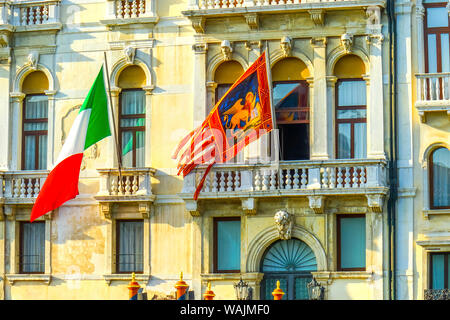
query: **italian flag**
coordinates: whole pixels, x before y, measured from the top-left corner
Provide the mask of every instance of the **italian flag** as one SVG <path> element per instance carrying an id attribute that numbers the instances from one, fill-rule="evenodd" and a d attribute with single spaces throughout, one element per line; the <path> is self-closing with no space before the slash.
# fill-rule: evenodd
<path id="1" fill-rule="evenodd" d="M 106 137 L 111 135 L 109 123 L 107 101 L 107 95 L 105 89 L 102 66 L 72 126 L 53 169 L 49 174 L 43 185 L 32 209 L 30 220 L 31 223 L 36 219 L 52 210 L 56 209 L 67 201 L 74 198 L 79 194 L 78 189 L 78 184 L 80 169 L 84 151 L 92 145 Z"/>

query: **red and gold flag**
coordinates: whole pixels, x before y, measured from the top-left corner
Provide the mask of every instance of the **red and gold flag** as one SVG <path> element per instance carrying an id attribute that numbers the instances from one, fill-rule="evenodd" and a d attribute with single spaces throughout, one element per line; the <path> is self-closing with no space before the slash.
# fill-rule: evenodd
<path id="1" fill-rule="evenodd" d="M 178 176 L 182 173 L 184 177 L 200 164 L 207 164 L 208 166 L 200 182 L 194 195 L 196 200 L 203 185 L 203 183 L 213 164 L 229 162 L 246 146 L 257 139 L 262 135 L 271 131 L 274 126 L 273 119 L 270 79 L 267 55 L 265 51 L 238 79 L 218 102 L 201 125 L 186 136 L 179 144 L 173 156 L 174 159 L 178 158 Z"/>

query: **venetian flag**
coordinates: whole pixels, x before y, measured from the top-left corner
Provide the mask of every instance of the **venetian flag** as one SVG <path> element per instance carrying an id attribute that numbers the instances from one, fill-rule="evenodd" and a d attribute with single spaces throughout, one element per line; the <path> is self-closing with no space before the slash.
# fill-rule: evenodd
<path id="1" fill-rule="evenodd" d="M 105 87 L 102 66 L 72 126 L 53 169 L 49 174 L 42 187 L 36 200 L 31 213 L 30 222 L 32 222 L 36 219 L 52 210 L 56 209 L 67 201 L 74 198 L 79 194 L 78 189 L 79 174 L 84 151 L 92 145 L 106 137 L 111 135 L 108 114 L 107 96 Z"/>
<path id="2" fill-rule="evenodd" d="M 194 193 L 194 199 L 197 199 L 207 175 L 214 163 L 224 163 L 230 161 L 246 146 L 274 129 L 274 122 L 271 93 L 271 80 L 268 54 L 266 50 L 238 79 L 218 102 L 201 125 L 182 139 L 173 155 L 173 159 L 178 159 L 178 176 L 182 173 L 184 177 L 201 164 L 207 164 L 208 166 Z"/>

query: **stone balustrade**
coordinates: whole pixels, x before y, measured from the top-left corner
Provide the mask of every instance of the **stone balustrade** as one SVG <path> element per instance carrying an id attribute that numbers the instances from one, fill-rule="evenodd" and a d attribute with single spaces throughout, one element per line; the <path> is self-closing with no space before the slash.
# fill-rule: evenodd
<path id="1" fill-rule="evenodd" d="M 0 198 L 4 198 L 6 203 L 32 203 L 38 195 L 42 186 L 43 185 L 48 174 L 48 171 L 31 171 L 17 171 L 11 172 L 11 171 L 0 174 Z"/>
<path id="2" fill-rule="evenodd" d="M 428 73 L 416 74 L 417 90 L 417 95 L 415 104 L 422 122 L 426 122 L 425 113 L 428 112 L 445 111 L 450 118 L 450 72 L 445 73 Z"/>
<path id="3" fill-rule="evenodd" d="M 101 20 L 101 22 L 109 26 L 120 25 L 124 25 L 138 23 L 156 23 L 158 20 L 156 12 L 155 0 L 106 0 L 106 15 L 105 20 Z"/>
<path id="4" fill-rule="evenodd" d="M 315 193 L 328 194 L 344 192 L 364 193 L 371 188 L 386 188 L 386 162 L 382 160 L 329 160 L 325 161 L 306 161 L 282 162 L 278 165 L 216 165 L 212 169 L 205 180 L 200 197 L 213 198 L 240 196 L 244 193 L 252 192 L 252 195 L 261 196 L 280 193 L 297 195 Z M 194 192 L 203 174 L 204 169 L 197 169 L 194 173 L 185 177 L 182 194 Z"/>
<path id="5" fill-rule="evenodd" d="M 149 168 L 129 168 L 121 170 L 121 178 L 119 178 L 119 173 L 118 169 L 98 169 L 100 176 L 100 189 L 95 198 L 102 201 L 131 201 L 140 199 L 147 200 L 154 197 L 152 194 L 151 185 L 151 178 L 155 174 L 155 169 Z"/>
<path id="6" fill-rule="evenodd" d="M 198 9 L 202 10 L 209 9 L 237 8 L 244 7 L 250 7 L 257 6 L 255 7 L 270 6 L 279 6 L 309 3 L 328 2 L 355 1 L 353 0 L 197 0 Z"/>
<path id="7" fill-rule="evenodd" d="M 44 1 L 28 1 L 12 2 L 11 7 L 12 7 L 13 23 L 14 26 L 31 26 L 58 23 L 60 22 L 60 0 L 46 0 Z"/>

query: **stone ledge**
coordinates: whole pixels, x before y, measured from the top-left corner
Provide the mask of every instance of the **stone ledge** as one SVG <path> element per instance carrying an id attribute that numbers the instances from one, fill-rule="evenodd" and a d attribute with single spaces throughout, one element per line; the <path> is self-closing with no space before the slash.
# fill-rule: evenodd
<path id="1" fill-rule="evenodd" d="M 424 219 L 426 219 L 428 220 L 430 215 L 440 216 L 441 215 L 450 215 L 450 208 L 448 209 L 423 209 L 422 211 Z"/>
<path id="2" fill-rule="evenodd" d="M 103 275 L 104 280 L 106 281 L 108 285 L 110 285 L 112 281 L 123 281 L 130 282 L 132 278 L 132 275 L 127 273 L 128 274 L 111 274 Z M 135 278 L 137 282 L 142 281 L 146 283 L 140 284 L 145 287 L 152 276 L 149 274 L 135 274 Z"/>
<path id="3" fill-rule="evenodd" d="M 6 274 L 6 278 L 11 285 L 14 285 L 15 282 L 20 281 L 32 281 L 43 282 L 47 284 L 48 286 L 50 283 L 52 278 L 50 274 Z"/>
<path id="4" fill-rule="evenodd" d="M 334 280 L 351 279 L 358 279 L 372 281 L 374 280 L 374 273 L 365 271 L 319 271 L 317 272 L 312 272 L 312 274 L 317 281 L 326 281 L 330 285 Z"/>

